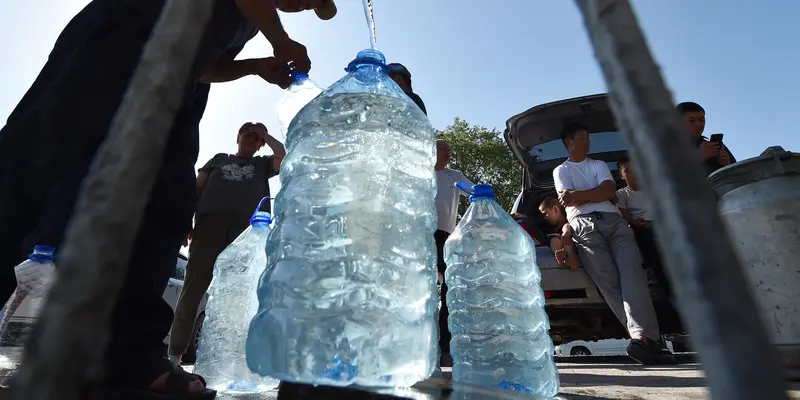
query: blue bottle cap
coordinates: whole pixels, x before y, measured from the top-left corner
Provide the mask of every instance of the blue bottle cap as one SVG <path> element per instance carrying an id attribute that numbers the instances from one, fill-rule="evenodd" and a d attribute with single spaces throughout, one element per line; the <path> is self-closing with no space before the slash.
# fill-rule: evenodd
<path id="1" fill-rule="evenodd" d="M 469 199 L 470 203 L 480 199 L 496 200 L 493 190 L 492 186 L 488 184 L 481 184 L 471 185 L 466 183 L 460 182 L 456 182 L 454 185 L 459 189 L 466 193 L 470 195 Z"/>
<path id="2" fill-rule="evenodd" d="M 370 49 L 366 49 L 359 52 L 354 60 L 349 63 L 345 71 L 349 73 L 355 71 L 358 66 L 365 65 L 374 65 L 381 68 L 385 73 L 386 67 L 386 60 L 384 55 L 379 51 Z"/>
<path id="3" fill-rule="evenodd" d="M 265 197 L 260 200 L 256 209 L 250 219 L 250 224 L 254 226 L 268 226 L 272 221 L 271 215 L 267 212 L 260 210 L 264 202 L 273 199 L 270 197 Z"/>
<path id="4" fill-rule="evenodd" d="M 49 261 L 53 261 L 54 257 L 55 247 L 51 246 L 43 245 L 35 245 L 34 248 L 33 253 L 28 256 L 29 260 L 39 261 L 43 261 L 45 262 Z"/>
<path id="5" fill-rule="evenodd" d="M 295 84 L 309 78 L 309 75 L 306 73 L 292 68 L 290 72 L 291 84 Z"/>

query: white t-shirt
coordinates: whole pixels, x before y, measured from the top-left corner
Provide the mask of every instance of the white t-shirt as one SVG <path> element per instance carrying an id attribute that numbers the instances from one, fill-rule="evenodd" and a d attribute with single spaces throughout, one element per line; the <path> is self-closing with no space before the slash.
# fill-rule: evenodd
<path id="1" fill-rule="evenodd" d="M 450 233 L 454 231 L 457 223 L 456 219 L 457 217 L 460 195 L 465 195 L 467 194 L 454 186 L 455 182 L 463 182 L 471 185 L 473 184 L 470 180 L 466 178 L 462 172 L 447 168 L 436 171 L 437 187 L 437 193 L 435 201 L 437 212 L 438 221 L 437 230 L 441 230 Z"/>
<path id="2" fill-rule="evenodd" d="M 614 182 L 613 177 L 606 163 L 602 161 L 587 158 L 581 162 L 577 162 L 566 161 L 554 169 L 553 174 L 556 191 L 560 192 L 563 190 L 573 190 L 580 191 L 593 189 L 599 186 L 603 181 L 610 181 Z M 603 201 L 584 204 L 576 207 L 572 206 L 566 207 L 567 219 L 571 221 L 575 216 L 596 212 L 620 213 L 618 208 L 609 201 Z"/>
<path id="3" fill-rule="evenodd" d="M 650 209 L 650 205 L 642 191 L 633 190 L 627 187 L 617 190 L 616 194 L 618 201 L 618 207 L 622 209 L 627 209 L 633 219 L 643 219 L 647 221 L 651 221 L 653 220 Z"/>

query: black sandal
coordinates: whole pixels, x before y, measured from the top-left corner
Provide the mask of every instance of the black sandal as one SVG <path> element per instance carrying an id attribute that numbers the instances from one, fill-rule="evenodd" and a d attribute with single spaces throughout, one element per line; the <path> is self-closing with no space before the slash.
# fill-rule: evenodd
<path id="1" fill-rule="evenodd" d="M 153 368 L 147 371 L 130 371 L 139 373 L 118 376 L 104 385 L 91 389 L 87 398 L 93 400 L 106 400 L 110 399 L 121 400 L 212 400 L 216 398 L 217 391 L 206 388 L 200 393 L 188 393 L 189 383 L 199 381 L 205 386 L 206 382 L 201 376 L 189 373 L 171 363 L 168 359 L 164 358 L 153 364 Z M 155 378 L 169 372 L 164 389 L 154 389 L 150 387 Z"/>

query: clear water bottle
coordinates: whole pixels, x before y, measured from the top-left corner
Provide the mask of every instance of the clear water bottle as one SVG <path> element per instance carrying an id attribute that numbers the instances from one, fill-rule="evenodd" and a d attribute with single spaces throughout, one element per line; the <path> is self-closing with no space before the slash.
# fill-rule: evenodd
<path id="1" fill-rule="evenodd" d="M 544 308 L 544 294 L 541 285 L 541 273 L 536 264 L 535 245 L 531 238 L 497 203 L 491 186 L 481 184 L 473 186 L 457 182 L 458 187 L 470 194 L 470 206 L 454 231 L 445 243 L 445 258 L 447 265 L 445 279 L 448 289 L 446 301 L 449 308 L 448 326 L 452 335 L 451 352 L 454 358 L 453 379 L 458 382 L 508 389 L 546 397 L 555 396 L 559 389 L 558 372 L 553 359 L 554 349 L 549 333 L 549 320 Z"/>
<path id="2" fill-rule="evenodd" d="M 27 341 L 29 335 L 42 309 L 47 294 L 55 281 L 54 247 L 37 245 L 26 261 L 15 267 L 14 271 L 16 276 L 17 287 L 4 307 L 3 315 L 0 321 L 0 354 L 4 361 L 14 365 L 3 365 L 2 368 L 15 368 L 17 363 L 21 361 L 22 351 Z"/>
<path id="3" fill-rule="evenodd" d="M 273 379 L 260 377 L 249 370 L 245 357 L 246 336 L 250 321 L 255 314 L 258 306 L 256 295 L 259 274 L 263 271 L 267 258 L 265 247 L 270 230 L 271 217 L 267 212 L 259 211 L 266 198 L 261 200 L 256 211 L 250 220 L 250 225 L 218 256 L 214 269 L 214 275 L 210 289 L 206 310 L 206 315 L 194 371 L 206 379 L 209 388 L 222 392 L 235 393 L 260 392 L 274 389 L 280 383 Z"/>
<path id="4" fill-rule="evenodd" d="M 313 81 L 309 79 L 308 74 L 292 69 L 290 73 L 291 77 L 291 82 L 287 90 L 277 104 L 277 114 L 282 136 L 284 136 L 278 140 L 285 141 L 290 123 L 305 105 L 322 93 L 323 89 Z"/>
<path id="5" fill-rule="evenodd" d="M 283 184 L 275 203 L 275 229 L 268 241 L 269 264 L 259 286 L 259 310 L 250 327 L 246 357 L 252 370 L 284 381 L 341 386 L 356 384 L 366 386 L 409 386 L 430 376 L 435 366 L 437 347 L 435 244 L 432 236 L 436 228 L 434 167 L 435 155 L 434 133 L 427 117 L 387 75 L 384 55 L 374 50 L 363 50 L 346 70 L 348 74 L 303 108 L 291 124 L 280 177 Z"/>

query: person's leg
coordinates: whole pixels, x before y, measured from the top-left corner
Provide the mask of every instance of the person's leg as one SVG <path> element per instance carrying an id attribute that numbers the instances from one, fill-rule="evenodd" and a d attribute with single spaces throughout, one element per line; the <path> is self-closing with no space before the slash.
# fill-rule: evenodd
<path id="1" fill-rule="evenodd" d="M 446 264 L 444 258 L 444 244 L 449 236 L 448 232 L 437 230 L 434 234 L 437 250 L 437 272 L 442 276 L 441 289 L 441 307 L 439 311 L 438 321 L 439 329 L 439 347 L 442 358 L 448 358 L 450 354 L 450 346 L 451 336 L 448 325 L 448 318 L 449 314 L 446 301 L 447 287 L 443 279 L 446 268 Z"/>
<path id="2" fill-rule="evenodd" d="M 632 230 L 623 217 L 613 214 L 604 214 L 601 226 L 607 235 L 611 249 L 619 274 L 620 283 L 627 316 L 628 330 L 632 338 L 639 338 L 643 336 L 657 343 L 660 339 L 658 323 L 647 282 L 647 277 L 642 265 L 642 259 Z"/>
<path id="3" fill-rule="evenodd" d="M 179 361 L 181 356 L 185 353 L 192 338 L 199 306 L 211 282 L 213 275 L 214 264 L 218 256 L 228 243 L 227 239 L 228 219 L 224 216 L 209 214 L 197 217 L 190 247 L 183 287 L 179 296 L 171 326 L 168 353 L 173 362 Z"/>
<path id="4" fill-rule="evenodd" d="M 577 216 L 570 223 L 573 229 L 573 242 L 579 250 L 579 256 L 582 264 L 587 273 L 592 279 L 613 313 L 623 325 L 627 327 L 627 308 L 623 301 L 619 272 L 616 267 L 609 243 L 603 235 L 598 224 L 598 219 L 594 216 Z"/>
<path id="5" fill-rule="evenodd" d="M 652 228 L 632 228 L 634 232 L 637 244 L 642 255 L 644 265 L 652 269 L 654 276 L 664 290 L 666 296 L 673 297 L 670 281 L 663 266 L 659 249 Z"/>
<path id="6" fill-rule="evenodd" d="M 665 349 L 661 340 L 657 316 L 653 305 L 641 256 L 633 231 L 625 220 L 621 216 L 613 214 L 606 214 L 603 223 L 603 227 L 608 237 L 620 276 L 620 283 L 628 320 L 627 327 L 632 339 L 628 347 L 627 352 L 630 357 L 644 365 L 666 363 L 672 363 L 674 359 L 669 351 Z"/>

